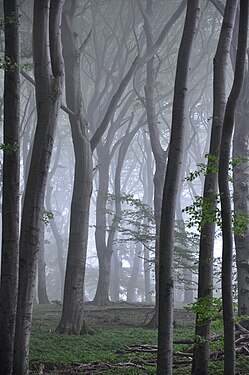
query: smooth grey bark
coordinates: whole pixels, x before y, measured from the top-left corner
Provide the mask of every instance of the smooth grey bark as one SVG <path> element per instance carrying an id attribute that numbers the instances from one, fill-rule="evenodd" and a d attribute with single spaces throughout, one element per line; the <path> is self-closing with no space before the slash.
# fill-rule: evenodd
<path id="1" fill-rule="evenodd" d="M 160 138 L 155 107 L 155 73 L 156 75 L 154 54 L 147 63 L 145 93 L 145 102 L 148 125 L 151 146 L 155 162 L 154 185 L 154 208 L 156 227 L 155 256 L 155 267 L 156 289 L 156 300 L 155 313 L 152 319 L 149 323 L 149 327 L 157 327 L 158 323 L 158 277 L 159 239 L 160 227 L 161 209 L 163 189 L 164 180 L 166 168 L 166 160 L 167 154 L 163 149 L 160 142 Z M 151 49 L 154 43 L 154 38 L 151 18 L 153 6 L 153 1 L 147 0 L 146 10 L 143 10 L 142 2 L 140 0 L 138 3 L 140 11 L 143 16 L 144 24 L 144 29 L 146 37 L 146 47 L 148 52 Z"/>
<path id="2" fill-rule="evenodd" d="M 135 295 L 135 290 L 137 286 L 137 283 L 140 271 L 141 271 L 141 260 L 142 244 L 140 243 L 136 243 L 134 256 L 133 261 L 131 276 L 130 277 L 127 288 L 127 302 L 136 302 Z"/>
<path id="3" fill-rule="evenodd" d="M 249 203 L 248 199 L 249 193 L 249 161 L 249 146 L 248 148 L 249 136 L 248 118 L 249 114 L 249 76 L 248 70 L 244 84 L 244 89 L 240 99 L 240 103 L 237 113 L 233 141 L 233 159 L 243 158 L 243 161 L 233 168 L 233 180 L 234 195 L 233 193 L 234 208 L 235 212 L 240 215 L 248 215 L 249 209 Z M 239 234 L 234 233 L 235 240 L 238 288 L 238 315 L 249 315 L 249 281 L 248 277 L 249 273 L 249 254 L 248 250 L 249 244 L 249 223 L 248 223 L 243 233 Z"/>
<path id="4" fill-rule="evenodd" d="M 84 326 L 82 323 L 85 269 L 87 248 L 89 219 L 90 200 L 92 191 L 92 155 L 90 143 L 88 135 L 88 125 L 85 112 L 81 88 L 80 67 L 80 62 L 81 56 L 84 46 L 78 47 L 78 36 L 74 28 L 75 15 L 78 7 L 78 2 L 71 0 L 66 0 L 62 17 L 62 32 L 63 54 L 65 66 L 65 76 L 66 98 L 67 106 L 75 115 L 69 115 L 71 128 L 75 158 L 74 185 L 71 206 L 71 212 L 69 240 L 64 291 L 63 306 L 62 316 L 56 331 L 58 333 L 79 334 L 84 332 Z"/>
<path id="5" fill-rule="evenodd" d="M 209 153 L 213 157 L 218 159 L 226 102 L 226 71 L 230 55 L 230 49 L 237 8 L 238 0 L 227 0 L 220 35 L 216 52 L 214 59 L 213 98 L 213 109 L 211 135 Z M 208 297 L 212 298 L 213 294 L 213 254 L 215 230 L 215 222 L 205 222 L 201 230 L 198 272 L 198 299 Z M 209 375 L 209 370 L 210 344 L 209 345 L 210 333 L 210 327 L 211 323 L 209 319 L 201 324 L 198 323 L 198 315 L 197 313 L 196 320 L 195 336 L 203 338 L 202 342 L 195 346 L 192 368 L 192 375 Z M 218 183 L 218 174 L 215 172 L 206 174 L 204 185 L 203 199 L 213 205 L 215 211 L 217 197 Z M 207 169 L 211 169 L 214 165 L 213 158 L 208 158 Z"/>
<path id="6" fill-rule="evenodd" d="M 182 163 L 184 146 L 184 133 L 187 109 L 186 107 L 188 87 L 190 57 L 194 40 L 197 30 L 200 12 L 200 0 L 189 0 L 187 3 L 187 8 L 184 27 L 178 54 L 175 80 L 173 106 L 171 134 L 169 146 L 169 153 L 164 186 L 163 195 L 161 217 L 159 255 L 159 294 L 158 339 L 157 375 L 171 375 L 173 371 L 173 298 L 174 292 L 173 269 L 174 235 L 175 216 L 177 196 L 180 181 L 179 180 Z"/>
<path id="7" fill-rule="evenodd" d="M 38 303 L 41 304 L 48 304 L 50 303 L 47 295 L 46 280 L 46 273 L 45 252 L 44 244 L 45 240 L 45 226 L 44 222 L 42 222 L 40 228 L 39 248 L 38 259 L 38 286 L 37 291 Z"/>
<path id="8" fill-rule="evenodd" d="M 50 221 L 49 226 L 50 224 L 55 240 L 57 249 L 57 253 L 58 265 L 60 277 L 60 290 L 61 302 L 63 299 L 64 291 L 65 271 L 65 262 L 63 257 L 64 243 L 63 239 L 60 232 L 59 231 L 55 218 L 52 218 Z M 48 210 L 52 212 L 51 198 L 52 192 L 52 188 L 48 181 L 46 196 L 46 206 Z"/>
<path id="9" fill-rule="evenodd" d="M 233 295 L 232 275 L 233 271 L 233 237 L 231 199 L 229 185 L 229 166 L 232 138 L 233 134 L 236 108 L 243 83 L 245 64 L 247 45 L 248 17 L 248 8 L 249 4 L 248 0 L 242 0 L 240 3 L 240 15 L 239 26 L 238 43 L 235 67 L 234 79 L 231 91 L 229 95 L 225 112 L 220 148 L 219 168 L 218 175 L 221 205 L 222 233 L 222 238 L 223 242 L 222 249 L 222 300 L 223 310 L 224 332 L 224 373 L 227 375 L 234 375 L 236 363 L 235 346 L 235 323 L 234 318 Z"/>
<path id="10" fill-rule="evenodd" d="M 3 141 L 5 146 L 10 148 L 9 153 L 6 147 L 3 155 L 2 178 L 2 242 L 1 265 L 0 304 L 0 364 L 1 372 L 7 375 L 11 375 L 13 366 L 13 354 L 17 297 L 18 273 L 19 235 L 19 181 L 20 159 L 19 151 L 20 137 L 20 80 L 19 65 L 20 61 L 19 44 L 19 0 L 10 1 L 4 0 L 4 19 L 5 41 L 5 61 L 10 58 L 10 62 L 13 67 L 6 67 L 4 74 L 4 108 Z M 13 146 L 16 145 L 17 149 Z"/>
<path id="11" fill-rule="evenodd" d="M 117 302 L 119 301 L 120 281 L 120 264 L 118 251 L 116 248 L 113 252 L 111 260 L 111 276 L 110 281 L 111 279 L 110 288 L 110 297 L 112 302 Z"/>
<path id="12" fill-rule="evenodd" d="M 54 135 L 60 104 L 64 74 L 61 53 L 60 28 L 62 0 L 42 0 L 34 3 L 33 36 L 34 69 L 36 86 L 37 123 L 29 172 L 25 192 L 22 217 L 20 239 L 19 276 L 18 298 L 14 353 L 14 375 L 25 375 L 29 373 L 29 345 L 33 303 L 35 291 L 39 245 L 39 234 L 43 208 L 46 180 L 52 152 Z"/>
<path id="13" fill-rule="evenodd" d="M 55 217 L 52 217 L 49 222 L 51 229 L 55 239 L 57 251 L 58 266 L 59 272 L 59 277 L 60 283 L 59 287 L 60 293 L 60 300 L 63 301 L 64 290 L 65 272 L 65 263 L 63 255 L 64 251 L 64 242 L 61 234 L 58 227 Z M 61 154 L 62 142 L 61 136 L 59 131 L 57 134 L 59 140 L 58 141 L 55 158 L 54 160 L 54 164 L 49 173 L 47 181 L 46 195 L 45 198 L 46 207 L 48 211 L 53 212 L 52 203 L 52 194 L 53 190 L 52 183 L 52 179 L 58 166 Z"/>

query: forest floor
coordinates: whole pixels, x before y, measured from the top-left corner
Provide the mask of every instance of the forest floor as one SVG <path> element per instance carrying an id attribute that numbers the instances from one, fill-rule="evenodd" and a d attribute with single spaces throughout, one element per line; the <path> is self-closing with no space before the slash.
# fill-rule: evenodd
<path id="1" fill-rule="evenodd" d="M 89 334 L 80 336 L 55 334 L 54 331 L 59 321 L 62 307 L 56 304 L 44 305 L 36 305 L 34 309 L 30 353 L 30 366 L 32 375 L 95 374 L 156 374 L 157 330 L 145 328 L 153 313 L 153 307 L 140 304 L 130 304 L 124 303 L 112 304 L 107 307 L 99 307 L 86 303 L 84 317 L 90 329 Z M 174 330 L 174 375 L 189 375 L 191 369 L 193 340 L 194 334 L 194 316 L 190 313 L 183 309 L 175 309 L 175 318 L 176 326 Z M 216 330 L 216 338 L 211 345 L 214 356 L 211 366 L 211 375 L 223 375 L 222 350 L 222 338 Z M 237 355 L 237 375 L 249 375 L 249 366 L 248 355 L 244 353 Z"/>

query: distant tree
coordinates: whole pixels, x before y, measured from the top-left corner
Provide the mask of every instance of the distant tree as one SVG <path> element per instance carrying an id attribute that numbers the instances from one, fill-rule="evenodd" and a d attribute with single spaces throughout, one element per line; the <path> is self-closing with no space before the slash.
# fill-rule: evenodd
<path id="1" fill-rule="evenodd" d="M 187 107 L 187 97 L 190 59 L 193 43 L 197 30 L 200 12 L 200 0 L 189 0 L 187 3 L 187 8 L 184 27 L 178 54 L 176 70 L 173 105 L 171 135 L 169 146 L 169 153 L 164 186 L 162 205 L 160 231 L 159 260 L 159 297 L 158 338 L 157 375 L 171 375 L 173 371 L 173 296 L 174 292 L 173 271 L 174 230 L 177 196 L 181 167 L 183 160 L 184 135 Z"/>
<path id="2" fill-rule="evenodd" d="M 58 113 L 60 106 L 64 74 L 61 52 L 60 27 L 63 1 L 59 0 L 42 0 L 34 3 L 33 32 L 34 71 L 36 84 L 36 95 L 37 123 L 32 152 L 24 199 L 21 225 L 20 242 L 19 273 L 18 299 L 14 351 L 14 375 L 25 375 L 29 373 L 29 346 L 32 312 L 36 280 L 39 245 L 39 236 L 44 204 L 45 185 L 53 147 L 54 133 L 57 123 Z"/>
<path id="3" fill-rule="evenodd" d="M 234 79 L 231 91 L 227 102 L 222 130 L 222 135 L 221 139 L 218 178 L 221 204 L 222 236 L 223 241 L 222 262 L 222 299 L 224 327 L 224 373 L 228 375 L 234 375 L 236 359 L 235 352 L 235 326 L 234 317 L 233 294 L 232 276 L 233 272 L 233 230 L 229 175 L 231 145 L 234 127 L 235 115 L 237 104 L 243 84 L 245 63 L 247 48 L 248 16 L 248 12 L 249 0 L 240 0 L 240 15 L 237 52 L 235 66 Z M 235 223 L 235 232 L 236 230 L 236 221 Z"/>
<path id="4" fill-rule="evenodd" d="M 20 68 L 19 37 L 19 0 L 10 1 L 4 0 L 4 19 L 3 21 L 5 34 L 4 77 L 4 130 L 3 143 L 1 147 L 3 151 L 3 173 L 2 220 L 2 245 L 1 268 L 0 301 L 0 368 L 2 373 L 8 375 L 12 375 L 13 363 L 13 353 L 17 299 L 18 267 L 19 241 L 19 199 L 20 195 L 19 186 L 19 170 L 20 166 L 19 149 L 20 144 L 19 140 L 20 132 L 20 76 L 19 72 Z"/>

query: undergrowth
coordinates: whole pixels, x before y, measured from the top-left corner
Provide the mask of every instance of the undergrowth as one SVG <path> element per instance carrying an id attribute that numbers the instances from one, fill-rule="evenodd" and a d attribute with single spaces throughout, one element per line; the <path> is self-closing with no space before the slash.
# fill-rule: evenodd
<path id="1" fill-rule="evenodd" d="M 41 364 L 45 366 L 45 370 L 44 374 L 50 375 L 73 374 L 125 374 L 156 374 L 156 366 L 145 366 L 144 363 L 150 361 L 155 363 L 156 359 L 156 353 L 143 353 L 133 352 L 122 354 L 119 350 L 137 345 L 157 345 L 157 331 L 132 325 L 132 321 L 134 318 L 134 313 L 124 312 L 126 320 L 126 325 L 110 323 L 113 317 L 111 316 L 109 324 L 101 324 L 98 319 L 94 327 L 95 333 L 92 335 L 72 336 L 55 334 L 54 331 L 60 319 L 60 307 L 51 305 L 37 306 L 34 311 L 30 351 L 30 361 L 31 375 L 38 375 Z M 136 363 L 139 367 L 133 367 L 109 369 L 105 371 L 86 372 L 80 371 L 80 364 L 95 363 L 103 363 L 114 364 L 121 363 Z M 177 328 L 174 331 L 174 340 L 185 339 L 193 339 L 194 335 L 194 322 L 185 321 L 179 323 Z M 249 373 L 248 362 L 248 358 L 242 356 L 238 358 L 237 369 L 237 375 L 244 375 Z M 219 375 L 223 374 L 223 364 L 221 361 L 211 362 L 211 375 Z M 174 369 L 173 375 L 191 375 L 191 366 L 183 366 Z M 192 345 L 186 344 L 178 344 L 174 346 L 174 352 L 182 352 L 188 349 Z M 213 343 L 213 350 L 217 350 L 217 343 Z M 137 316 L 135 320 L 137 323 Z"/>

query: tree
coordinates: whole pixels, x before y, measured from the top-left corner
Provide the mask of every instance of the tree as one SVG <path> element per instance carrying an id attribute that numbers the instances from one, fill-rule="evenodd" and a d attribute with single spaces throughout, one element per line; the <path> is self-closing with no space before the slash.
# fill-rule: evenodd
<path id="1" fill-rule="evenodd" d="M 4 60 L 6 65 L 4 75 L 4 141 L 2 148 L 4 153 L 3 160 L 3 185 L 2 208 L 2 248 L 0 298 L 0 366 L 2 373 L 7 375 L 12 374 L 13 362 L 13 353 L 17 296 L 18 270 L 19 236 L 19 178 L 20 160 L 19 156 L 20 96 L 20 81 L 19 66 L 20 62 L 19 43 L 19 0 L 10 1 L 5 0 L 4 4 L 5 55 Z"/>
<path id="2" fill-rule="evenodd" d="M 84 42 L 81 47 L 77 47 L 77 34 L 74 30 L 74 21 L 78 5 L 78 1 L 66 0 L 63 11 L 62 26 L 63 55 L 65 64 L 66 92 L 67 107 L 73 112 L 69 115 L 75 156 L 75 165 L 73 195 L 72 196 L 69 242 L 65 281 L 62 316 L 56 331 L 57 333 L 80 334 L 82 331 L 82 310 L 83 308 L 84 282 L 87 246 L 89 219 L 90 200 L 92 191 L 92 156 L 91 147 L 88 135 L 88 124 L 84 110 L 84 106 L 81 89 L 80 66 L 81 53 L 84 47 Z"/>
<path id="3" fill-rule="evenodd" d="M 235 329 L 233 301 L 232 275 L 233 255 L 233 235 L 231 207 L 231 200 L 229 182 L 229 171 L 231 144 L 234 126 L 236 108 L 243 82 L 247 45 L 248 15 L 248 10 L 249 2 L 244 0 L 240 2 L 240 16 L 237 53 L 236 59 L 233 85 L 227 102 L 222 130 L 220 149 L 219 168 L 218 175 L 221 206 L 222 232 L 223 245 L 222 258 L 222 299 L 224 327 L 224 373 L 227 375 L 235 375 L 235 364 L 236 360 L 235 353 Z M 236 222 L 235 229 L 236 231 Z"/>
<path id="4" fill-rule="evenodd" d="M 25 192 L 21 225 L 20 240 L 19 275 L 18 297 L 14 353 L 14 375 L 26 375 L 29 371 L 29 344 L 33 302 L 35 291 L 39 245 L 39 236 L 44 204 L 45 185 L 53 147 L 54 132 L 57 124 L 58 113 L 60 106 L 64 73 L 61 53 L 60 24 L 63 1 L 59 0 L 43 0 L 34 3 L 33 36 L 34 69 L 36 86 L 37 123 L 29 171 Z"/>
<path id="5" fill-rule="evenodd" d="M 178 54 L 174 92 L 171 134 L 169 146 L 169 153 L 164 186 L 163 195 L 161 217 L 159 255 L 159 301 L 158 342 L 157 375 L 171 375 L 173 367 L 172 363 L 173 355 L 173 290 L 174 286 L 173 279 L 173 256 L 174 228 L 177 194 L 179 186 L 179 180 L 182 162 L 184 141 L 183 140 L 184 136 L 186 113 L 186 96 L 188 89 L 189 66 L 192 47 L 198 24 L 200 9 L 200 0 L 189 0 L 187 4 L 187 8 L 184 28 Z"/>
<path id="6" fill-rule="evenodd" d="M 226 70 L 229 60 L 232 35 L 237 8 L 237 0 L 227 0 L 225 10 L 223 21 L 214 61 L 213 96 L 213 110 L 211 136 L 209 154 L 207 169 L 212 172 L 206 174 L 204 186 L 203 201 L 208 201 L 212 207 L 213 212 L 216 209 L 217 191 L 218 186 L 217 163 L 219 152 L 226 101 Z M 208 297 L 212 298 L 213 292 L 213 253 L 215 229 L 215 221 L 210 221 L 204 223 L 201 229 L 199 258 L 198 273 L 198 299 Z M 209 345 L 210 331 L 210 320 L 208 319 L 200 324 L 198 322 L 198 314 L 197 312 L 195 330 L 197 345 L 195 345 L 192 369 L 192 375 L 208 375 L 209 371 L 209 365 L 210 349 Z"/>

